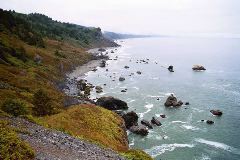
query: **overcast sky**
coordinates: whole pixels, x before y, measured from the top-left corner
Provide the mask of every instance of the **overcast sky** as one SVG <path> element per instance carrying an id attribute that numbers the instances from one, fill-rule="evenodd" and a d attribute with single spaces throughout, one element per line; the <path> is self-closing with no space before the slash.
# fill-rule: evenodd
<path id="1" fill-rule="evenodd" d="M 89 26 L 99 26 L 104 30 L 127 33 L 156 34 L 170 35 L 177 34 L 236 34 L 240 34 L 240 0 L 0 0 L 0 7 L 4 9 L 11 9 L 18 12 L 27 13 L 36 12 L 45 14 L 51 17 L 55 20 L 74 23 Z"/>

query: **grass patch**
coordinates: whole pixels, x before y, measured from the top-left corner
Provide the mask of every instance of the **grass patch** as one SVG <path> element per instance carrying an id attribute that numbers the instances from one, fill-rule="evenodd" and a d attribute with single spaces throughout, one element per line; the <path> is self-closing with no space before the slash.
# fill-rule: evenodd
<path id="1" fill-rule="evenodd" d="M 44 117 L 43 121 L 50 127 L 56 129 L 66 132 L 71 133 L 71 135 L 88 140 L 95 143 L 99 144 L 117 151 L 127 151 L 128 149 L 127 137 L 125 132 L 122 127 L 124 122 L 118 115 L 112 112 L 101 107 L 96 106 L 92 105 L 76 105 L 78 106 L 73 106 L 68 109 L 64 112 L 55 115 Z"/>

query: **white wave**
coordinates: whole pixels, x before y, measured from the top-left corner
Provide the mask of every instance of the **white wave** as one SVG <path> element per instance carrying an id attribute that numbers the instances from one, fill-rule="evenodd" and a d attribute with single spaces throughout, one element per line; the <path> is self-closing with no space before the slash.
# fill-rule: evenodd
<path id="1" fill-rule="evenodd" d="M 193 110 L 198 112 L 202 112 L 204 111 L 197 108 L 192 108 Z"/>
<path id="2" fill-rule="evenodd" d="M 161 96 L 161 98 L 165 96 L 156 95 L 158 96 L 151 95 L 147 95 L 147 97 L 154 98 L 160 98 Z"/>
<path id="3" fill-rule="evenodd" d="M 160 114 L 155 114 L 156 117 L 160 117 Z"/>
<path id="4" fill-rule="evenodd" d="M 103 92 L 101 93 L 97 94 L 101 96 L 108 94 L 107 93 L 107 92 Z"/>
<path id="5" fill-rule="evenodd" d="M 146 113 L 150 112 L 152 107 L 153 107 L 153 104 L 148 104 L 143 107 L 147 108 L 147 111 L 140 113 L 139 112 L 139 117 L 142 118 L 143 118 L 143 117 Z"/>
<path id="6" fill-rule="evenodd" d="M 139 88 L 137 87 L 131 87 L 134 89 L 139 90 Z"/>
<path id="7" fill-rule="evenodd" d="M 145 152 L 146 152 L 151 155 L 151 156 L 155 158 L 156 157 L 159 155 L 160 155 L 166 152 L 167 151 L 172 151 L 176 149 L 177 148 L 192 148 L 195 146 L 192 144 L 179 144 L 175 143 L 173 144 L 163 144 L 159 146 L 155 146 L 150 149 L 146 149 Z"/>
<path id="8" fill-rule="evenodd" d="M 199 159 L 194 159 L 197 160 L 211 160 L 211 158 L 210 157 L 206 155 L 201 155 L 203 156 L 199 158 L 201 159 L 197 158 Z"/>
<path id="9" fill-rule="evenodd" d="M 153 108 L 154 105 L 152 104 L 148 104 L 143 107 L 150 109 Z"/>
<path id="10" fill-rule="evenodd" d="M 131 103 L 137 100 L 131 99 L 133 100 L 129 100 L 128 103 Z"/>
<path id="11" fill-rule="evenodd" d="M 209 146 L 224 150 L 232 153 L 240 155 L 240 150 L 236 148 L 230 146 L 223 143 L 212 141 L 206 140 L 201 138 L 197 138 L 196 140 L 195 138 L 195 141 L 200 143 L 205 144 Z"/>
<path id="12" fill-rule="evenodd" d="M 133 138 L 131 142 L 130 141 L 129 146 L 134 146 L 135 139 Z"/>
<path id="13" fill-rule="evenodd" d="M 170 123 L 183 123 L 184 124 L 188 122 L 178 121 L 173 121 Z"/>
<path id="14" fill-rule="evenodd" d="M 174 93 L 165 93 L 165 97 L 166 96 L 174 95 L 175 97 Z"/>
<path id="15" fill-rule="evenodd" d="M 187 125 L 182 125 L 181 127 L 186 129 L 188 130 L 192 130 L 195 131 L 200 129 L 198 128 L 193 126 Z"/>

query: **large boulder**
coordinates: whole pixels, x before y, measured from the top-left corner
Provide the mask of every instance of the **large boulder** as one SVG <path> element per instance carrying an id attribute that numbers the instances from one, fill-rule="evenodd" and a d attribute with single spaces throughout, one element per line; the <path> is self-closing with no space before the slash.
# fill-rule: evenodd
<path id="1" fill-rule="evenodd" d="M 146 126 L 150 129 L 153 129 L 153 127 L 150 123 L 149 121 L 145 120 L 141 120 L 141 124 L 145 125 Z"/>
<path id="2" fill-rule="evenodd" d="M 101 97 L 97 100 L 96 104 L 110 110 L 115 110 L 128 109 L 128 107 L 127 103 L 119 99 L 109 96 L 110 97 Z"/>
<path id="3" fill-rule="evenodd" d="M 138 124 L 138 118 L 139 118 L 137 114 L 133 111 L 129 112 L 123 115 L 122 118 L 124 119 L 126 128 L 128 129 L 133 126 L 137 126 Z"/>
<path id="4" fill-rule="evenodd" d="M 137 134 L 144 136 L 148 135 L 149 131 L 148 130 L 145 126 L 132 126 L 132 128 L 131 126 L 129 130 L 134 133 Z"/>
<path id="5" fill-rule="evenodd" d="M 196 71 L 201 71 L 206 70 L 205 67 L 204 67 L 201 65 L 195 65 L 191 68 Z"/>
<path id="6" fill-rule="evenodd" d="M 223 114 L 222 111 L 218 110 L 210 110 L 210 111 L 213 115 L 220 116 Z"/>
<path id="7" fill-rule="evenodd" d="M 171 107 L 169 106 L 178 107 L 184 104 L 183 103 L 182 101 L 177 101 L 177 99 L 172 93 L 167 99 L 165 103 L 163 104 L 167 107 Z"/>

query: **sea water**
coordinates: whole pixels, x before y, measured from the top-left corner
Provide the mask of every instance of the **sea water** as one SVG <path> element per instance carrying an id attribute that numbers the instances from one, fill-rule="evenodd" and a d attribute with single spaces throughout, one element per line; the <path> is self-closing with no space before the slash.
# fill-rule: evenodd
<path id="1" fill-rule="evenodd" d="M 240 39 L 228 38 L 206 38 L 162 37 L 158 38 L 149 38 L 129 39 L 118 42 L 122 45 L 117 50 L 109 48 L 109 54 L 112 59 L 117 58 L 117 60 L 108 60 L 106 68 L 100 68 L 95 72 L 88 72 L 85 77 L 89 82 L 103 87 L 103 93 L 97 94 L 93 94 L 91 98 L 105 96 L 113 96 L 121 99 L 127 102 L 129 107 L 128 111 L 134 111 L 139 115 L 139 120 L 145 119 L 150 121 L 152 117 L 158 117 L 162 124 L 160 127 L 156 126 L 150 130 L 148 135 L 144 137 L 129 133 L 129 143 L 131 148 L 136 148 L 144 150 L 154 158 L 164 160 L 240 160 L 240 94 Z M 165 100 L 171 93 L 184 102 L 190 102 L 189 106 L 184 105 L 179 108 L 166 108 L 164 105 Z M 201 72 L 195 72 L 191 69 L 194 64 L 199 64 L 204 66 L 208 70 Z M 213 116 L 210 112 L 211 109 L 219 109 L 223 111 L 222 117 Z M 166 69 L 169 65 L 173 65 L 175 72 L 171 73 Z M 215 124 L 209 125 L 200 120 L 213 120 Z M 121 82 L 117 79 L 121 76 L 125 77 L 125 81 Z M 161 118 L 159 114 L 165 114 L 167 118 Z M 142 63 L 138 60 L 146 60 L 148 64 Z M 136 71 L 141 71 L 143 74 L 136 74 Z M 128 92 L 120 92 L 126 88 Z M 130 66 L 126 70 L 124 66 Z M 111 49 L 115 53 L 110 53 Z"/>

